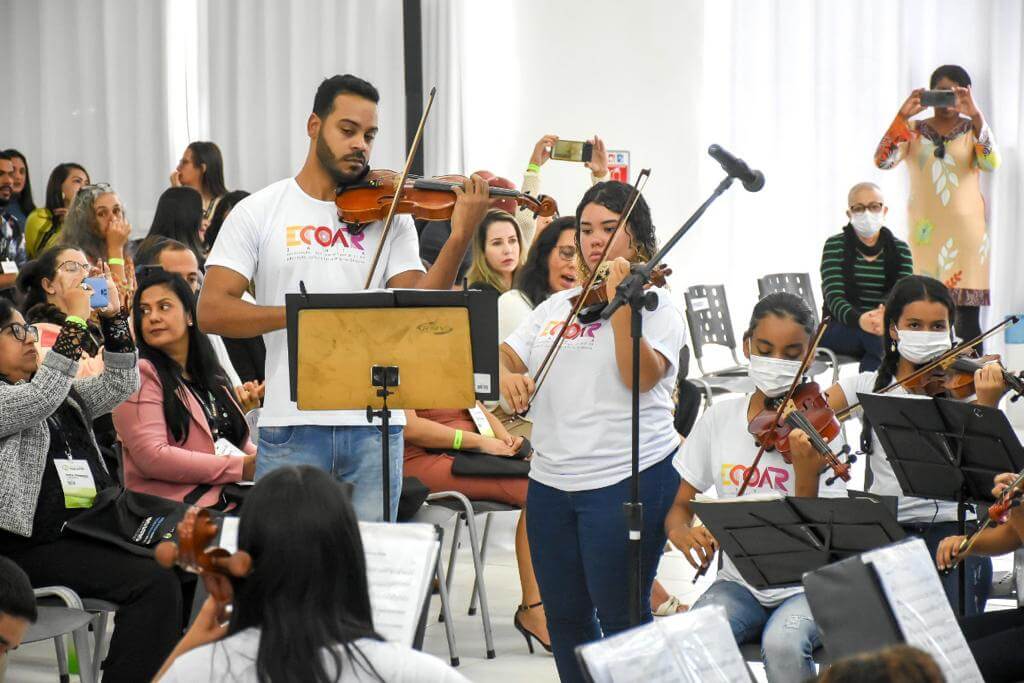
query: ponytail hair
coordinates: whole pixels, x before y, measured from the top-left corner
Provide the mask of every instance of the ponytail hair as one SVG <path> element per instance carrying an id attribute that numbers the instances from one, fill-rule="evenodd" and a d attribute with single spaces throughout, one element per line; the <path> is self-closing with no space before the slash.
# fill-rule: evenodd
<path id="1" fill-rule="evenodd" d="M 769 315 L 792 320 L 804 328 L 809 336 L 814 334 L 815 328 L 814 313 L 802 297 L 788 292 L 775 292 L 767 295 L 758 301 L 753 310 L 747 329 L 743 335 L 743 341 L 749 340 L 760 321 Z"/>

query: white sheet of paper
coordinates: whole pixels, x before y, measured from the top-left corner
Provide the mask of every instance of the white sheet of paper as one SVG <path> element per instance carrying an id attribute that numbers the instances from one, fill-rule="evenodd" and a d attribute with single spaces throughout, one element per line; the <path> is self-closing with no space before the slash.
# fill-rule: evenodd
<path id="1" fill-rule="evenodd" d="M 242 457 L 247 454 L 225 438 L 221 437 L 215 443 L 215 452 L 217 455 L 226 456 Z"/>
<path id="2" fill-rule="evenodd" d="M 898 624 L 908 643 L 931 654 L 948 680 L 960 683 L 982 682 L 981 674 L 945 595 L 932 559 L 923 540 L 915 539 L 862 554 L 863 561 L 873 563 Z"/>
<path id="3" fill-rule="evenodd" d="M 686 683 L 729 683 L 749 680 L 749 675 L 721 606 L 709 606 L 655 621 L 609 638 L 586 645 L 581 653 L 594 683 L 646 683 L 650 681 L 680 681 Z"/>
<path id="4" fill-rule="evenodd" d="M 360 522 L 360 529 L 366 560 L 371 604 L 375 630 L 388 640 L 408 646 L 412 646 L 421 611 L 433 576 L 439 547 L 436 531 L 431 524 L 393 524 Z"/>
<path id="5" fill-rule="evenodd" d="M 219 542 L 219 546 L 230 553 L 235 553 L 238 549 L 238 539 L 239 517 L 235 516 L 225 516 L 222 521 Z"/>

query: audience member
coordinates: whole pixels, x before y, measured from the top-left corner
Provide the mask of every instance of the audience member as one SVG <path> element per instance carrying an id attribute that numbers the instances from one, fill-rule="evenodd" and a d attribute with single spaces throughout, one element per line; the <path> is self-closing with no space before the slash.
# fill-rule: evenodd
<path id="1" fill-rule="evenodd" d="M 932 657 L 920 649 L 907 645 L 895 645 L 879 651 L 847 658 L 835 662 L 825 669 L 817 679 L 818 683 L 945 683 L 945 677 Z"/>
<path id="2" fill-rule="evenodd" d="M 227 193 L 221 198 L 213 212 L 209 221 L 209 225 L 206 230 L 203 236 L 203 241 L 204 253 L 208 254 L 213 247 L 224 221 L 236 204 L 249 195 L 248 191 L 236 190 Z"/>
<path id="3" fill-rule="evenodd" d="M 56 241 L 70 206 L 81 188 L 89 184 L 88 172 L 79 164 L 72 162 L 66 162 L 57 165 L 51 173 L 47 184 L 44 207 L 37 208 L 29 214 L 25 228 L 26 250 L 28 258 L 35 258 Z"/>
<path id="4" fill-rule="evenodd" d="M 154 241 L 169 238 L 186 245 L 195 255 L 201 266 L 204 259 L 204 250 L 200 234 L 200 230 L 203 214 L 201 196 L 189 187 L 173 187 L 164 191 L 159 198 L 152 223 L 149 232 L 136 251 L 136 263 L 138 263 L 138 254 L 151 246 Z"/>
<path id="5" fill-rule="evenodd" d="M 124 481 L 128 489 L 208 507 L 227 509 L 234 500 L 222 494 L 224 485 L 253 479 L 256 453 L 244 415 L 233 394 L 233 388 L 218 361 L 208 339 L 195 324 L 195 294 L 181 276 L 164 271 L 152 271 L 140 279 L 133 306 L 133 320 L 139 346 L 141 383 L 138 391 L 113 411 L 114 424 L 123 443 Z"/>
<path id="6" fill-rule="evenodd" d="M 41 365 L 35 346 L 37 333 L 8 302 L 0 300 L 0 403 L 5 407 L 0 416 L 0 468 L 0 500 L 0 551 L 24 569 L 35 586 L 64 585 L 85 596 L 108 600 L 118 605 L 109 653 L 104 663 L 104 682 L 149 680 L 181 631 L 182 591 L 178 577 L 161 569 L 149 558 L 128 553 L 114 545 L 81 536 L 66 528 L 66 523 L 92 504 L 98 491 L 116 484 L 98 452 L 91 424 L 96 417 L 107 413 L 139 388 L 135 349 L 126 316 L 121 307 L 116 287 L 111 287 L 110 304 L 99 313 L 104 330 L 104 373 L 96 378 L 74 379 L 87 330 L 84 321 L 90 317 L 90 289 L 80 288 L 68 294 L 69 315 L 52 349 Z"/>
<path id="7" fill-rule="evenodd" d="M 25 228 L 28 216 L 36 207 L 33 196 L 29 171 L 26 158 L 20 151 L 13 149 L 4 150 L 4 153 L 10 155 L 14 168 L 13 200 L 8 206 L 9 211 L 18 221 L 21 227 Z"/>
<path id="8" fill-rule="evenodd" d="M 520 229 L 512 214 L 492 208 L 478 226 L 472 247 L 473 256 L 471 266 L 468 274 L 469 288 L 494 291 L 500 294 L 511 289 L 515 275 L 522 262 L 522 242 Z"/>
<path id="9" fill-rule="evenodd" d="M 124 208 L 111 186 L 105 183 L 99 183 L 81 188 L 71 205 L 61 233 L 60 244 L 79 249 L 85 254 L 91 264 L 95 266 L 102 262 L 108 263 L 116 283 L 126 301 L 130 286 L 130 280 L 133 275 L 125 267 L 125 246 L 131 234 L 131 227 L 126 218 Z"/>
<path id="10" fill-rule="evenodd" d="M 0 675 L 3 671 L 2 663 L 8 652 L 18 648 L 28 628 L 37 618 L 36 599 L 29 578 L 21 568 L 8 558 L 0 556 Z"/>
<path id="11" fill-rule="evenodd" d="M 859 359 L 861 373 L 877 370 L 882 361 L 883 303 L 894 285 L 900 278 L 913 274 L 913 262 L 908 245 L 894 236 L 883 224 L 888 211 L 880 188 L 873 183 L 863 182 L 852 187 L 848 196 L 848 223 L 840 233 L 827 239 L 824 246 L 821 264 L 821 280 L 826 314 L 832 317 L 820 346 Z"/>
<path id="12" fill-rule="evenodd" d="M 19 267 L 26 259 L 24 233 L 23 225 L 12 215 L 11 210 L 17 203 L 14 193 L 14 164 L 11 155 L 0 151 L 0 262 L 12 262 Z M 11 273 L 8 268 L 0 268 L 0 290 L 8 290 L 13 286 L 16 276 L 16 269 Z"/>
<path id="13" fill-rule="evenodd" d="M 172 187 L 189 187 L 199 192 L 202 198 L 202 217 L 198 231 L 200 240 L 202 240 L 218 204 L 227 191 L 224 179 L 223 160 L 220 149 L 215 143 L 207 141 L 196 141 L 188 145 L 178 165 L 170 177 Z M 190 242 L 176 237 L 180 241 L 190 244 Z"/>
<path id="14" fill-rule="evenodd" d="M 252 571 L 243 579 L 233 579 L 233 599 L 229 623 L 223 626 L 217 616 L 218 604 L 208 598 L 194 624 L 169 657 L 157 679 L 163 683 L 230 680 L 239 681 L 306 681 L 350 683 L 365 681 L 458 683 L 467 679 L 433 656 L 382 639 L 374 630 L 364 552 L 356 516 L 345 489 L 326 472 L 309 466 L 290 466 L 274 470 L 252 488 L 242 511 L 238 534 L 238 548 L 252 556 Z"/>

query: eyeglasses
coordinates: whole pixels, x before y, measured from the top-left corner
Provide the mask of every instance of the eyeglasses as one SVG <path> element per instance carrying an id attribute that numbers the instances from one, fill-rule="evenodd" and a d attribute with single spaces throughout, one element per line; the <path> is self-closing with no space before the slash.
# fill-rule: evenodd
<path id="1" fill-rule="evenodd" d="M 18 342 L 25 342 L 27 334 L 31 334 L 35 342 L 39 340 L 39 332 L 37 326 L 33 325 L 26 325 L 19 323 L 10 323 L 7 325 L 0 327 L 0 332 L 10 329 L 12 335 Z"/>
<path id="2" fill-rule="evenodd" d="M 866 204 L 856 204 L 849 207 L 852 214 L 861 214 L 866 210 L 876 214 L 884 209 L 884 204 L 880 202 L 873 202 Z"/>
<path id="3" fill-rule="evenodd" d="M 577 248 L 574 246 L 561 246 L 557 248 L 558 256 L 563 260 L 568 262 L 573 260 L 576 256 L 577 252 Z"/>
<path id="4" fill-rule="evenodd" d="M 91 267 L 89 263 L 85 263 L 72 261 L 65 261 L 57 266 L 57 270 L 63 270 L 70 274 L 76 274 L 80 271 L 87 273 L 90 272 Z"/>
<path id="5" fill-rule="evenodd" d="M 108 193 L 112 191 L 112 186 L 107 183 L 96 183 L 84 186 L 80 190 L 80 192 Z"/>

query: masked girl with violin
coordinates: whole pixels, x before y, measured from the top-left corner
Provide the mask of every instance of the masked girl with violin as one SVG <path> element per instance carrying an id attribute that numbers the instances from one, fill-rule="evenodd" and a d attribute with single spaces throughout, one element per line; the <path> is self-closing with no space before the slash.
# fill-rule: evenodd
<path id="1" fill-rule="evenodd" d="M 877 392 L 900 378 L 907 377 L 918 368 L 952 348 L 955 304 L 947 287 L 936 279 L 913 274 L 899 280 L 890 292 L 884 308 L 884 356 L 880 370 L 844 378 L 827 392 L 830 404 L 838 412 L 858 402 L 857 394 Z M 880 441 L 869 423 L 862 426 L 861 447 L 865 454 L 865 489 L 873 494 L 898 496 L 898 520 L 908 534 L 922 536 L 933 555 L 942 539 L 957 532 L 957 505 L 953 502 L 905 496 Z M 991 582 L 991 560 L 971 557 L 966 566 L 968 572 L 966 609 L 968 615 L 983 613 Z M 1000 366 L 990 363 L 975 373 L 974 382 L 977 403 L 995 407 L 1005 390 Z M 952 605 L 958 605 L 958 581 L 955 573 L 942 577 L 945 591 Z M 890 394 L 935 394 L 925 387 L 897 386 Z"/>
<path id="2" fill-rule="evenodd" d="M 527 496 L 527 531 L 560 680 L 583 681 L 574 653 L 575 646 L 630 627 L 627 534 L 623 504 L 629 497 L 632 369 L 629 307 L 620 308 L 609 320 L 570 323 L 557 356 L 549 363 L 550 372 L 530 403 L 535 386 L 529 374 L 537 371 L 557 337 L 581 291 L 579 287 L 555 293 L 537 306 L 501 347 L 501 395 L 517 413 L 528 412 L 533 422 L 532 442 L 535 448 Z M 677 360 L 685 335 L 682 313 L 666 291 L 656 287 L 658 308 L 644 313 L 640 366 L 640 495 L 644 508 L 642 596 L 649 594 L 666 538 L 660 521 L 667 511 L 679 482 L 670 461 L 680 442 L 674 428 L 672 394 Z M 628 220 L 615 231 L 634 194 L 630 186 L 617 182 L 603 182 L 589 189 L 577 207 L 577 248 L 581 273 L 586 276 L 598 265 L 606 246 L 610 269 L 602 287 L 610 297 L 630 270 L 630 265 L 649 257 L 657 248 L 648 203 L 640 196 Z M 643 621 L 651 621 L 650 605 L 643 601 Z"/>
<path id="3" fill-rule="evenodd" d="M 768 295 L 756 303 L 743 342 L 744 355 L 750 360 L 749 375 L 758 389 L 744 400 L 720 401 L 708 408 L 694 427 L 673 463 L 681 479 L 676 499 L 665 520 L 665 529 L 670 539 L 695 569 L 709 567 L 719 546 L 706 527 L 692 525 L 694 514 L 690 505 L 697 493 L 714 489 L 719 499 L 736 497 L 759 449 L 747 428 L 751 420 L 766 410 L 775 410 L 799 372 L 814 331 L 814 315 L 805 302 L 796 295 L 781 292 Z M 801 587 L 758 590 L 746 583 L 726 554 L 715 581 L 693 606 L 722 605 L 738 644 L 760 641 L 768 681 L 802 681 L 816 674 L 811 652 L 822 643 Z M 833 475 L 804 432 L 796 428 L 789 433 L 790 451 L 788 460 L 777 450 L 766 450 L 749 477 L 749 494 L 777 493 L 787 497 L 845 496 L 845 489 L 841 481 L 828 484 Z"/>

